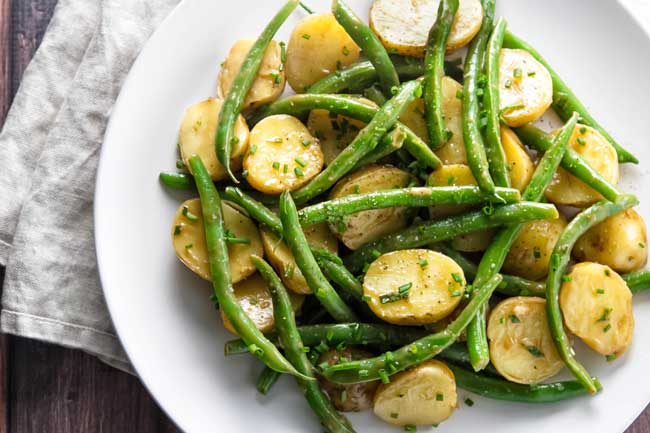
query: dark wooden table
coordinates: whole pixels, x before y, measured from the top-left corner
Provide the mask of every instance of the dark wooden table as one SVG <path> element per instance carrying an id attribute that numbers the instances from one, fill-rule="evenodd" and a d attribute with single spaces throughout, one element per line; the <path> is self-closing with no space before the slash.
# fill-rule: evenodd
<path id="1" fill-rule="evenodd" d="M 12 336 L 1 336 L 0 341 L 0 433 L 50 432 L 57 433 L 101 432 L 138 433 L 178 432 L 177 428 L 158 407 L 137 378 L 111 368 L 85 353 Z M 18 88 L 23 72 L 39 44 L 53 11 L 57 0 L 0 0 L 0 127 L 3 122 L 12 99 Z M 650 408 L 646 410 L 626 433 L 650 433 Z M 0 287 L 4 271 L 0 266 Z"/>

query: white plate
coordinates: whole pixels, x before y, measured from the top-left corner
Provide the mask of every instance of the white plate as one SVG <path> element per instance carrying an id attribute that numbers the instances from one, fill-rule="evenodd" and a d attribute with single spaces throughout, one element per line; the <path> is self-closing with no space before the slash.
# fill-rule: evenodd
<path id="1" fill-rule="evenodd" d="M 255 37 L 284 1 L 239 0 L 235 1 L 185 0 L 161 26 L 141 54 L 126 81 L 111 120 L 102 152 L 95 206 L 97 253 L 105 295 L 118 334 L 138 374 L 161 406 L 182 429 L 189 432 L 226 431 L 234 433 L 323 431 L 291 379 L 284 377 L 267 398 L 258 395 L 253 385 L 261 365 L 247 356 L 224 358 L 223 343 L 230 338 L 208 299 L 210 286 L 186 270 L 174 256 L 170 240 L 170 223 L 181 198 L 158 185 L 158 171 L 174 169 L 177 131 L 185 107 L 213 94 L 219 64 L 236 38 Z M 499 0 L 498 14 L 506 16 L 512 29 L 539 49 L 613 135 L 645 161 L 645 165 L 624 167 L 621 189 L 636 193 L 644 199 L 640 212 L 650 222 L 650 201 L 646 190 L 650 181 L 650 148 L 647 144 L 650 94 L 650 41 L 630 15 L 614 0 Z M 460 391 L 460 409 L 435 431 L 468 432 L 474 427 L 507 433 L 538 432 L 623 432 L 650 400 L 650 350 L 650 297 L 642 295 L 635 299 L 636 327 L 634 345 L 622 359 L 608 365 L 602 357 L 579 353 L 591 372 L 599 376 L 606 389 L 599 396 L 540 406 L 491 401 L 472 395 L 476 403 L 471 409 L 461 402 L 468 393 Z M 398 432 L 367 413 L 349 415 L 359 432 Z M 286 40 L 291 28 L 305 13 L 297 9 L 277 37 Z M 366 17 L 370 0 L 351 0 L 355 8 Z M 329 0 L 309 0 L 316 9 L 327 10 Z"/>

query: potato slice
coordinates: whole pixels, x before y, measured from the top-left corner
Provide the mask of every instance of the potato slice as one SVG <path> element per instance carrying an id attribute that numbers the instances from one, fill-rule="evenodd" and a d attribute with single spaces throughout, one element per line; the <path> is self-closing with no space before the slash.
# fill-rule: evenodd
<path id="1" fill-rule="evenodd" d="M 190 171 L 189 158 L 195 155 L 200 156 L 208 172 L 213 180 L 221 180 L 227 177 L 225 169 L 218 160 L 215 151 L 215 138 L 218 118 L 223 101 L 220 99 L 210 98 L 188 108 L 185 113 L 180 129 L 178 143 L 181 157 L 185 165 Z M 244 117 L 239 115 L 235 124 L 235 135 L 237 139 L 231 151 L 231 167 L 235 170 L 241 169 L 242 157 L 248 146 L 249 130 Z"/>
<path id="2" fill-rule="evenodd" d="M 525 278 L 533 280 L 538 280 L 544 277 L 548 274 L 550 258 L 556 243 L 567 224 L 566 220 L 561 214 L 558 219 L 548 220 L 538 220 L 525 223 L 523 229 L 513 244 L 507 256 L 503 266 L 504 272 L 516 275 Z"/>
<path id="3" fill-rule="evenodd" d="M 499 67 L 499 97 L 502 116 L 508 126 L 514 127 L 523 125 L 539 118 L 551 105 L 553 90 L 552 80 L 548 70 L 527 51 L 518 49 L 502 49 L 500 54 Z"/>
<path id="4" fill-rule="evenodd" d="M 448 142 L 436 150 L 435 152 L 444 164 L 467 164 L 467 159 L 462 128 L 462 96 L 463 86 L 459 83 L 449 77 L 443 77 L 442 82 L 442 108 L 446 129 L 451 132 L 451 136 Z"/>
<path id="5" fill-rule="evenodd" d="M 426 44 L 429 31 L 436 20 L 440 0 L 375 0 L 371 8 L 369 19 L 371 28 L 377 35 L 389 52 L 407 56 L 424 57 Z M 468 44 L 479 31 L 483 17 L 483 9 L 479 0 L 459 0 L 459 7 L 453 22 L 447 42 L 446 51 L 450 53 Z"/>
<path id="6" fill-rule="evenodd" d="M 470 253 L 481 252 L 486 250 L 494 237 L 495 231 L 493 230 L 482 230 L 458 236 L 451 241 L 452 247 L 458 251 Z"/>
<path id="7" fill-rule="evenodd" d="M 635 271 L 643 267 L 646 263 L 648 258 L 646 228 L 645 224 L 641 216 L 633 209 L 628 209 L 609 218 L 592 228 L 579 238 L 573 250 L 574 257 L 580 261 L 592 261 L 606 265 L 618 272 L 623 273 Z"/>
<path id="8" fill-rule="evenodd" d="M 277 41 L 271 41 L 265 53 L 256 77 L 244 101 L 243 109 L 254 108 L 275 101 L 283 93 L 286 82 L 284 69 L 281 57 L 281 49 Z M 251 39 L 240 39 L 232 46 L 226 59 L 222 64 L 218 79 L 218 94 L 222 99 L 226 96 L 233 82 L 239 71 L 244 60 L 255 41 Z"/>
<path id="9" fill-rule="evenodd" d="M 412 425 L 437 425 L 450 417 L 457 406 L 457 394 L 455 378 L 452 371 L 442 362 L 435 360 L 429 360 L 410 369 L 392 376 L 389 384 L 380 384 L 374 399 L 374 413 L 389 424 L 401 426 Z"/>
<path id="10" fill-rule="evenodd" d="M 311 135 L 308 130 L 297 118 L 287 115 L 274 115 L 265 118 L 256 125 L 251 132 L 248 151 L 245 156 L 243 165 L 248 174 L 247 181 L 253 188 L 268 194 L 279 194 L 286 190 L 296 190 L 307 183 L 320 172 L 324 164 L 324 157 L 318 140 Z"/>
<path id="11" fill-rule="evenodd" d="M 508 164 L 509 177 L 512 187 L 522 192 L 528 185 L 535 171 L 535 166 L 524 146 L 515 133 L 509 127 L 501 126 L 501 137 L 502 145 Z"/>
<path id="12" fill-rule="evenodd" d="M 563 368 L 564 364 L 555 347 L 546 316 L 545 299 L 534 297 L 513 297 L 500 302 L 492 311 L 489 318 L 487 329 L 490 351 L 491 362 L 501 375 L 512 382 L 524 384 L 538 383 L 555 375 Z"/>
<path id="13" fill-rule="evenodd" d="M 313 84 L 331 73 L 357 62 L 360 54 L 360 49 L 331 13 L 309 15 L 296 25 L 289 39 L 286 55 L 286 68 L 287 80 L 294 91 L 301 93 L 305 91 Z"/>
<path id="14" fill-rule="evenodd" d="M 288 246 L 267 229 L 263 228 L 261 230 L 262 240 L 267 258 L 278 273 L 286 287 L 296 293 L 303 294 L 311 294 L 312 291 L 298 267 Z M 327 250 L 334 254 L 338 254 L 338 242 L 329 229 L 327 223 L 323 222 L 302 228 L 304 232 L 309 244 L 315 247 Z"/>
<path id="15" fill-rule="evenodd" d="M 574 266 L 566 281 L 562 284 L 560 294 L 560 304 L 565 324 L 570 331 L 582 339 L 590 348 L 603 355 L 613 355 L 617 357 L 625 352 L 631 343 L 634 329 L 634 320 L 632 306 L 632 294 L 625 282 L 617 273 L 607 266 L 590 262 L 583 262 Z"/>
<path id="16" fill-rule="evenodd" d="M 373 381 L 343 385 L 334 383 L 327 380 L 321 376 L 319 379 L 322 389 L 326 392 L 333 404 L 339 410 L 345 412 L 354 412 L 363 411 L 372 408 L 373 404 L 373 399 L 379 383 L 377 380 Z M 343 361 L 344 360 L 358 360 L 372 358 L 374 354 L 362 349 L 353 347 L 340 350 L 329 350 L 320 355 L 318 361 L 318 365 L 325 363 L 331 366 Z"/>
<path id="17" fill-rule="evenodd" d="M 234 285 L 234 293 L 238 303 L 261 332 L 271 332 L 274 328 L 274 310 L 270 291 L 264 279 L 257 273 Z M 304 300 L 304 296 L 289 292 L 290 299 L 294 312 L 299 310 Z M 220 313 L 225 328 L 234 335 L 237 335 L 230 321 L 221 308 Z"/>
<path id="18" fill-rule="evenodd" d="M 387 322 L 400 325 L 423 325 L 433 323 L 451 314 L 460 302 L 465 291 L 466 282 L 463 271 L 457 263 L 450 258 L 438 252 L 422 249 L 411 249 L 392 252 L 382 255 L 371 263 L 364 278 L 363 291 L 370 309 L 380 318 Z"/>
<path id="19" fill-rule="evenodd" d="M 408 208 L 386 208 L 359 212 L 341 218 L 334 222 L 330 223 L 330 228 L 341 241 L 349 248 L 354 250 L 369 242 L 380 238 L 385 235 L 399 230 L 407 226 L 410 213 Z M 409 173 L 395 167 L 387 165 L 369 165 L 340 180 L 333 189 L 330 195 L 331 199 L 343 197 L 349 195 L 405 187 L 415 180 Z"/>
<path id="20" fill-rule="evenodd" d="M 616 185 L 619 179 L 619 169 L 617 153 L 614 148 L 602 134 L 590 127 L 578 124 L 574 130 L 570 139 L 569 146 L 580 155 L 611 184 Z M 581 207 L 586 207 L 602 199 L 600 194 L 562 168 L 559 168 L 546 191 L 546 195 L 549 200 L 557 204 Z"/>
<path id="21" fill-rule="evenodd" d="M 171 230 L 172 242 L 177 256 L 182 263 L 205 280 L 211 281 L 211 276 L 209 265 L 200 199 L 191 199 L 181 204 L 175 215 Z M 251 243 L 228 244 L 230 268 L 233 284 L 238 282 L 253 274 L 257 270 L 250 260 L 251 254 L 262 256 L 264 251 L 258 230 L 252 220 L 237 210 L 227 202 L 222 202 L 222 208 L 225 227 L 236 237 L 246 239 Z"/>

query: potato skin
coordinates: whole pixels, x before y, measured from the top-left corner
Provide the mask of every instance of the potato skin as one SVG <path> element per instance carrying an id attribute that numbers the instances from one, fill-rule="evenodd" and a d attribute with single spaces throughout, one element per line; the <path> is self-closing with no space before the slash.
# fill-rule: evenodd
<path id="1" fill-rule="evenodd" d="M 600 263 L 608 266 L 620 273 L 626 273 L 641 269 L 647 262 L 648 255 L 646 227 L 642 217 L 633 209 L 629 209 L 607 219 L 592 228 L 579 238 L 573 250 L 574 257 L 580 261 L 590 261 Z"/>

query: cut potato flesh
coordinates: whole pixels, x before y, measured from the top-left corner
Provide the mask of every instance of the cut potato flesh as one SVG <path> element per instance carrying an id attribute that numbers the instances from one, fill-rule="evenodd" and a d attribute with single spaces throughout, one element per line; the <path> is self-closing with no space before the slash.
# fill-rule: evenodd
<path id="1" fill-rule="evenodd" d="M 205 280 L 211 281 L 211 276 L 208 258 L 200 199 L 192 199 L 181 204 L 174 217 L 171 233 L 173 244 L 176 254 L 182 263 Z M 222 208 L 225 228 L 231 232 L 234 237 L 248 240 L 249 243 L 237 243 L 228 245 L 229 259 L 232 282 L 236 283 L 253 274 L 257 270 L 250 259 L 251 255 L 262 256 L 264 251 L 258 230 L 252 220 L 237 210 L 227 202 L 222 202 Z"/>
<path id="2" fill-rule="evenodd" d="M 499 67 L 499 97 L 501 114 L 507 125 L 512 127 L 521 126 L 537 119 L 549 108 L 552 102 L 553 88 L 551 77 L 547 69 L 525 50 L 513 49 L 502 49 L 500 54 Z"/>
<path id="3" fill-rule="evenodd" d="M 559 218 L 551 220 L 538 220 L 525 223 L 521 232 L 514 242 L 507 256 L 503 266 L 504 272 L 509 273 L 525 278 L 533 280 L 538 280 L 544 277 L 548 274 L 550 258 L 556 243 L 567 224 L 566 220 L 561 214 Z"/>
<path id="4" fill-rule="evenodd" d="M 337 21 L 331 13 L 309 15 L 296 25 L 289 39 L 286 55 L 286 68 L 287 80 L 294 91 L 301 93 L 305 91 L 313 84 L 326 76 L 359 60 L 360 49 Z"/>
<path id="5" fill-rule="evenodd" d="M 288 246 L 267 229 L 263 228 L 261 231 L 264 248 L 267 257 L 272 265 L 278 273 L 284 283 L 291 291 L 301 294 L 311 294 L 312 292 L 303 275 L 298 267 Z M 337 240 L 330 231 L 325 222 L 302 228 L 304 232 L 309 244 L 317 248 L 325 249 L 334 254 L 338 254 L 338 244 Z"/>
<path id="6" fill-rule="evenodd" d="M 535 171 L 535 166 L 524 146 L 514 132 L 506 126 L 501 126 L 501 137 L 502 145 L 508 165 L 509 178 L 512 187 L 522 192 L 528 185 Z"/>
<path id="7" fill-rule="evenodd" d="M 286 115 L 274 115 L 265 118 L 257 124 L 250 133 L 249 148 L 245 156 L 243 165 L 248 174 L 246 179 L 253 188 L 268 194 L 278 194 L 287 190 L 291 191 L 299 188 L 307 183 L 320 172 L 324 164 L 324 157 L 317 139 L 312 136 L 309 131 L 297 118 Z"/>
<path id="8" fill-rule="evenodd" d="M 181 124 L 178 143 L 182 160 L 190 172 L 189 158 L 195 155 L 200 157 L 212 179 L 221 180 L 227 177 L 226 171 L 217 158 L 215 148 L 215 138 L 218 118 L 223 101 L 219 99 L 210 98 L 188 108 Z M 237 139 L 231 150 L 231 166 L 235 171 L 241 168 L 242 157 L 248 146 L 249 130 L 244 117 L 239 115 L 235 124 L 234 132 Z"/>
<path id="9" fill-rule="evenodd" d="M 546 303 L 545 299 L 533 297 L 513 297 L 500 302 L 491 312 L 487 329 L 490 351 L 491 362 L 501 375 L 510 381 L 523 384 L 529 384 L 538 383 L 555 375 L 561 370 L 564 364 L 557 351 L 548 324 L 545 307 Z"/>
<path id="10" fill-rule="evenodd" d="M 408 56 L 423 57 L 429 32 L 436 20 L 440 1 L 436 0 L 375 0 L 371 8 L 369 19 L 372 30 L 377 35 L 389 52 Z M 479 0 L 460 0 L 458 10 L 455 16 L 447 42 L 446 51 L 450 53 L 468 44 L 479 31 L 483 17 L 483 9 Z"/>
<path id="11" fill-rule="evenodd" d="M 363 291 L 370 309 L 380 318 L 387 322 L 399 325 L 423 325 L 433 323 L 444 318 L 453 312 L 460 302 L 464 293 L 466 284 L 463 272 L 459 265 L 449 257 L 434 251 L 422 249 L 396 251 L 382 255 L 370 265 L 364 278 Z"/>
<path id="12" fill-rule="evenodd" d="M 284 69 L 281 58 L 281 49 L 277 41 L 271 41 L 265 53 L 255 79 L 247 95 L 243 105 L 243 109 L 254 108 L 275 101 L 283 93 L 286 82 Z M 240 69 L 242 64 L 255 41 L 251 39 L 243 39 L 237 41 L 231 48 L 227 57 L 222 64 L 218 79 L 218 93 L 223 99 L 227 94 Z"/>
<path id="13" fill-rule="evenodd" d="M 617 185 L 619 178 L 619 169 L 617 153 L 614 148 L 602 134 L 590 127 L 578 124 L 574 130 L 568 145 L 575 151 L 594 169 L 613 185 Z M 546 191 L 546 195 L 549 200 L 557 204 L 581 207 L 586 207 L 602 199 L 600 194 L 560 167 L 555 174 L 553 179 Z"/>
<path id="14" fill-rule="evenodd" d="M 632 306 L 632 294 L 625 282 L 617 273 L 607 266 L 590 262 L 583 262 L 574 266 L 567 281 L 563 282 L 560 293 L 560 304 L 566 326 L 574 334 L 582 339 L 590 348 L 603 355 L 611 355 L 618 356 L 624 353 L 631 343 L 634 329 L 634 322 Z"/>
<path id="15" fill-rule="evenodd" d="M 274 312 L 272 300 L 269 288 L 265 281 L 259 274 L 255 274 L 234 285 L 233 290 L 238 303 L 247 315 L 261 332 L 271 332 L 274 328 Z M 304 300 L 304 296 L 289 292 L 290 300 L 294 311 L 298 311 L 302 305 Z M 230 332 L 237 335 L 230 321 L 221 308 L 220 312 L 225 328 Z"/>
<path id="16" fill-rule="evenodd" d="M 461 84 L 449 77 L 443 77 L 442 82 L 442 110 L 446 128 L 451 134 L 448 142 L 439 148 L 435 152 L 444 164 L 467 164 L 467 159 L 462 128 L 462 94 L 463 88 Z"/>
<path id="17" fill-rule="evenodd" d="M 349 248 L 354 250 L 365 244 L 406 227 L 410 213 L 408 208 L 387 208 L 364 211 L 345 216 L 330 224 L 330 228 L 341 241 Z M 383 165 L 370 165 L 347 176 L 337 183 L 331 193 L 331 199 L 343 197 L 349 195 L 407 187 L 414 179 L 410 174 L 393 166 Z"/>
<path id="18" fill-rule="evenodd" d="M 638 270 L 646 264 L 648 256 L 646 226 L 641 216 L 633 209 L 629 209 L 607 219 L 589 230 L 578 240 L 573 250 L 573 255 L 580 261 L 590 261 L 600 263 L 608 266 L 621 274 Z"/>
<path id="19" fill-rule="evenodd" d="M 452 371 L 442 362 L 435 360 L 429 360 L 411 369 L 392 376 L 389 384 L 380 384 L 374 399 L 374 413 L 387 423 L 400 426 L 413 425 L 437 425 L 450 417 L 457 406 L 457 392 L 455 378 Z"/>

